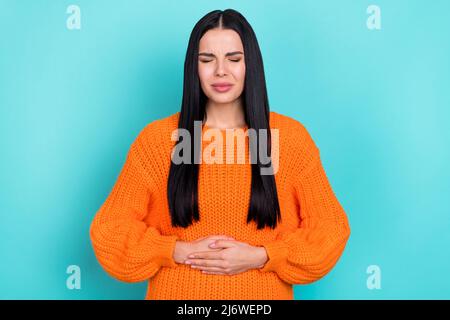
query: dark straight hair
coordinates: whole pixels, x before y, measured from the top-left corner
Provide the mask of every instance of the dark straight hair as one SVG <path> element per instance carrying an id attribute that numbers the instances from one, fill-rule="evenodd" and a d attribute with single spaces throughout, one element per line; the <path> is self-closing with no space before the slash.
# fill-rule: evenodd
<path id="1" fill-rule="evenodd" d="M 177 128 L 189 130 L 190 137 L 194 137 L 194 121 L 203 121 L 206 116 L 205 109 L 207 98 L 201 88 L 198 73 L 198 60 L 199 42 L 202 36 L 209 30 L 215 28 L 230 29 L 236 31 L 239 35 L 243 44 L 246 68 L 245 81 L 242 97 L 246 124 L 258 133 L 260 129 L 266 129 L 267 157 L 271 156 L 271 138 L 269 122 L 270 113 L 262 58 L 256 36 L 252 28 L 243 15 L 232 9 L 212 11 L 200 19 L 194 27 L 190 36 L 184 66 L 184 80 L 182 104 Z M 192 224 L 193 220 L 199 221 L 198 189 L 199 166 L 198 161 L 194 161 L 195 153 L 191 152 L 191 162 L 176 164 L 172 160 L 170 166 L 167 189 L 168 201 L 172 225 L 176 226 L 187 227 Z M 259 152 L 256 150 L 261 143 L 251 144 L 250 147 L 252 155 L 256 155 L 256 161 L 252 161 L 251 168 L 251 194 L 247 222 L 256 221 L 258 230 L 268 226 L 275 228 L 277 224 L 277 219 L 281 220 L 280 210 L 277 193 L 275 178 L 273 174 L 265 175 L 260 174 L 262 168 L 271 167 L 272 161 L 262 165 Z M 191 138 L 191 150 L 195 150 L 194 145 L 200 143 Z M 181 143 L 183 138 L 179 135 L 176 144 Z"/>

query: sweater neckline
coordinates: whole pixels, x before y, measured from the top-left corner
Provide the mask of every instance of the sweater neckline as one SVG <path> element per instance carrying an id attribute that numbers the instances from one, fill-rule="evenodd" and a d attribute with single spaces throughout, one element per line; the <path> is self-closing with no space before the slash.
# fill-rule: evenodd
<path id="1" fill-rule="evenodd" d="M 218 128 L 210 127 L 205 123 L 204 122 L 202 126 L 203 130 L 213 129 L 211 130 L 218 130 L 222 132 L 226 132 L 228 130 L 233 131 L 239 129 L 241 129 L 245 131 L 248 129 L 248 125 L 247 124 L 243 126 L 239 127 L 231 128 Z"/>

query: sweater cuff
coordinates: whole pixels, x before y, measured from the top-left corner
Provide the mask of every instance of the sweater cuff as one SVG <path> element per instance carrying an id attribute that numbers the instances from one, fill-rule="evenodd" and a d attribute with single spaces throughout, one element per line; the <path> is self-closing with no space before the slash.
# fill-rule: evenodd
<path id="1" fill-rule="evenodd" d="M 151 245 L 153 245 L 156 251 L 156 261 L 160 266 L 171 267 L 176 267 L 177 265 L 173 257 L 174 252 L 176 243 L 177 239 L 178 241 L 178 236 L 174 235 L 168 236 L 162 236 L 155 239 Z"/>
<path id="2" fill-rule="evenodd" d="M 263 267 L 259 269 L 261 272 L 265 272 L 276 271 L 287 260 L 288 254 L 288 244 L 281 240 L 277 240 L 261 245 L 266 249 L 268 260 Z"/>

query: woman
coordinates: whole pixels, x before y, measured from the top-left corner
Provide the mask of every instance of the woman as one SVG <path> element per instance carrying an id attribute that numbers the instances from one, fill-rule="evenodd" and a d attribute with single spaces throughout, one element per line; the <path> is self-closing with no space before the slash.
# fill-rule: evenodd
<path id="1" fill-rule="evenodd" d="M 107 272 L 115 278 L 129 282 L 148 281 L 147 299 L 293 299 L 293 285 L 310 283 L 319 279 L 329 272 L 341 256 L 350 234 L 348 219 L 328 181 L 320 159 L 319 150 L 304 126 L 296 120 L 269 110 L 262 59 L 255 34 L 246 19 L 235 10 L 211 11 L 196 24 L 191 34 L 185 62 L 184 89 L 181 111 L 150 123 L 141 131 L 131 146 L 119 177 L 110 194 L 97 213 L 90 228 L 90 234 L 96 257 Z M 238 149 L 235 137 L 228 139 L 230 131 L 244 133 L 245 148 Z M 248 131 L 267 133 L 254 138 Z M 225 155 L 234 161 L 222 161 Z"/>

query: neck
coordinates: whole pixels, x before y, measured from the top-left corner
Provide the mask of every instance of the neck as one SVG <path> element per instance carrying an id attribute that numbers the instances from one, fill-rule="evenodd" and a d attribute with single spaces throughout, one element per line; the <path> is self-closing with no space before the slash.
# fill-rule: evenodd
<path id="1" fill-rule="evenodd" d="M 208 100 L 205 108 L 206 116 L 206 125 L 211 128 L 217 128 L 221 129 L 234 128 L 242 127 L 246 125 L 244 112 L 242 103 L 240 98 L 232 102 L 228 103 L 218 103 Z"/>

